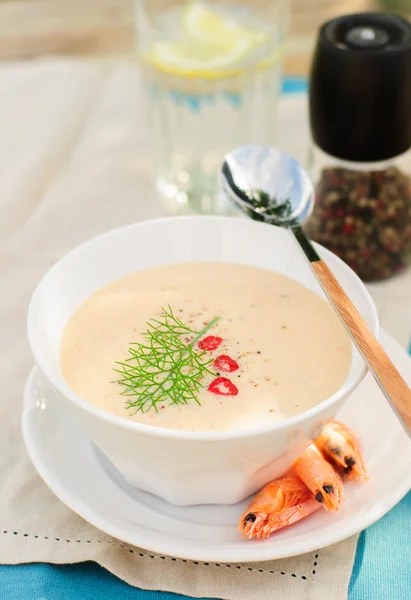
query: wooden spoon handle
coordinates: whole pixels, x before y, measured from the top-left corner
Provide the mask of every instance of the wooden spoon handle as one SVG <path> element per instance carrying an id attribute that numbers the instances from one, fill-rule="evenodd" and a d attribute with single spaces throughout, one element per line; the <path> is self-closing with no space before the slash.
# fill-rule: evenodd
<path id="1" fill-rule="evenodd" d="M 337 310 L 357 347 L 373 374 L 377 382 L 405 427 L 411 438 L 411 391 L 402 377 L 378 341 L 375 337 L 358 311 L 323 260 L 315 260 L 310 263 L 318 279 L 331 302 Z"/>

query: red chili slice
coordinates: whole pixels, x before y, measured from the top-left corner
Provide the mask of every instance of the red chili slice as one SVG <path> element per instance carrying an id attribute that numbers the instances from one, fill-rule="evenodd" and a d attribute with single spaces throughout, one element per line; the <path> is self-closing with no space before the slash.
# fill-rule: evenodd
<path id="1" fill-rule="evenodd" d="M 214 362 L 214 366 L 217 371 L 229 372 L 233 372 L 239 369 L 239 364 L 228 355 L 220 355 Z"/>
<path id="2" fill-rule="evenodd" d="M 208 391 L 218 395 L 229 396 L 235 396 L 238 394 L 238 390 L 236 386 L 228 379 L 224 377 L 218 377 L 212 381 L 208 387 Z"/>
<path id="3" fill-rule="evenodd" d="M 214 336 L 208 336 L 202 340 L 199 341 L 198 345 L 200 349 L 209 351 L 213 351 L 218 348 L 223 341 L 224 340 L 220 337 Z"/>

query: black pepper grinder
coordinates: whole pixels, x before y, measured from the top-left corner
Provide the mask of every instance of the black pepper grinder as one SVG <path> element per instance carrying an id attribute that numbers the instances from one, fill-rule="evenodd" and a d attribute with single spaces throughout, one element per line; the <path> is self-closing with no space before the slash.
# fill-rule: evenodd
<path id="1" fill-rule="evenodd" d="M 310 159 L 310 171 L 316 190 L 316 201 L 312 216 L 306 226 L 306 232 L 312 238 L 330 249 L 352 267 L 363 280 L 368 281 L 384 279 L 403 269 L 411 261 L 411 25 L 400 16 L 380 13 L 363 13 L 339 17 L 324 24 L 320 30 L 312 65 L 309 96 L 310 122 L 313 144 Z"/>

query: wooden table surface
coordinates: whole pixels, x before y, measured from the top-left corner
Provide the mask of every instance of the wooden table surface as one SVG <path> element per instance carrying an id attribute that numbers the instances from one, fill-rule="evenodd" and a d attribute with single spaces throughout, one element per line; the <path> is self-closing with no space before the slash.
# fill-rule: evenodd
<path id="1" fill-rule="evenodd" d="M 133 0 L 0 0 L 0 59 L 9 60 L 36 57 L 46 55 L 100 55 L 112 57 L 130 56 L 134 46 L 133 11 Z M 395 0 L 340 0 L 336 3 L 329 0 L 293 0 L 292 4 L 290 28 L 288 38 L 285 71 L 288 75 L 308 75 L 312 48 L 319 25 L 326 20 L 340 14 L 384 8 L 384 4 Z"/>

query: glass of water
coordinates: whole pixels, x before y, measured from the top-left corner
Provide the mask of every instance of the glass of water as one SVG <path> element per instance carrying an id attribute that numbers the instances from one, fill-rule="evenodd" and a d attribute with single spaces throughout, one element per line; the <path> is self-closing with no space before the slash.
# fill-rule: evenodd
<path id="1" fill-rule="evenodd" d="M 135 0 L 138 44 L 143 68 L 146 98 L 150 111 L 157 186 L 160 192 L 178 206 L 197 212 L 227 212 L 227 207 L 218 192 L 218 172 L 225 153 L 236 146 L 252 142 L 271 145 L 275 142 L 275 121 L 281 85 L 281 64 L 288 13 L 288 0 Z"/>

